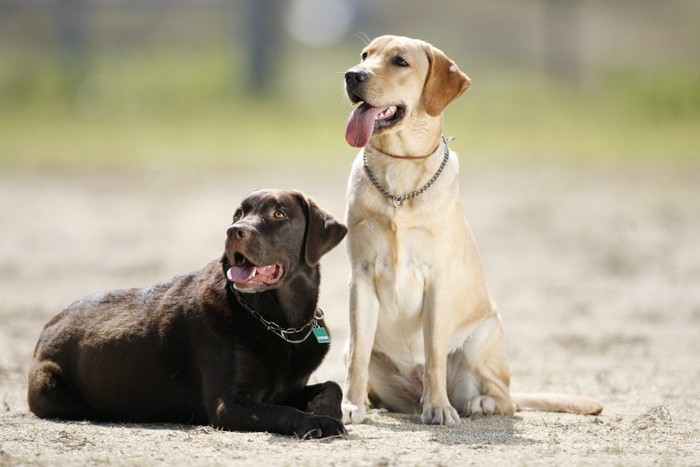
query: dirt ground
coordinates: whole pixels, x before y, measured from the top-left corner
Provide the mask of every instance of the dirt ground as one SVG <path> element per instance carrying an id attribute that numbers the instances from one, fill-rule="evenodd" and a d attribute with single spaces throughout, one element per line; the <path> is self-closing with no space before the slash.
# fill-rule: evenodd
<path id="1" fill-rule="evenodd" d="M 523 412 L 513 417 L 473 417 L 454 427 L 423 426 L 418 416 L 372 411 L 366 424 L 350 427 L 347 437 L 311 442 L 267 433 L 231 433 L 200 426 L 78 423 L 40 420 L 27 411 L 26 374 L 33 348 L 44 323 L 73 300 L 98 290 L 144 285 L 198 268 L 221 254 L 225 230 L 236 205 L 250 189 L 272 186 L 303 189 L 337 217 L 343 217 L 347 167 L 337 166 L 305 173 L 284 169 L 230 173 L 215 173 L 49 174 L 18 172 L 0 173 L 0 465 L 466 465 L 565 465 L 700 465 L 700 169 L 576 169 L 550 168 L 504 169 L 462 166 L 462 194 L 468 219 L 480 245 L 490 288 L 501 309 L 508 342 L 513 390 L 584 393 L 602 400 L 605 412 L 595 417 Z M 349 270 L 344 244 L 324 258 L 321 302 L 333 335 L 332 352 L 311 380 L 343 379 L 342 348 L 347 337 L 347 286 Z"/>

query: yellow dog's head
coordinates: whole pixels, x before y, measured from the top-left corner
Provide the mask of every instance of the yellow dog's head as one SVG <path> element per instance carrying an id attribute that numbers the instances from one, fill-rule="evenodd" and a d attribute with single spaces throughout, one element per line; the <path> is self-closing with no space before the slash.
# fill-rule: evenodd
<path id="1" fill-rule="evenodd" d="M 362 51 L 360 63 L 347 71 L 345 75 L 345 88 L 348 97 L 353 104 L 359 104 L 353 111 L 348 121 L 346 132 L 346 140 L 352 147 L 364 147 L 374 135 L 384 134 L 409 125 L 419 132 L 423 121 L 440 116 L 446 106 L 463 94 L 470 87 L 471 81 L 442 51 L 423 41 L 404 37 L 387 35 L 376 38 Z"/>

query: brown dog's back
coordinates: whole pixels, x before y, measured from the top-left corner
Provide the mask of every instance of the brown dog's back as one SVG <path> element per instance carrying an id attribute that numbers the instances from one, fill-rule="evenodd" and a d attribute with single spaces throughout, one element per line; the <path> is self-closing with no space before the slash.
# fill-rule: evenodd
<path id="1" fill-rule="evenodd" d="M 46 325 L 38 341 L 29 375 L 28 400 L 31 411 L 42 418 L 89 419 L 161 420 L 177 422 L 206 421 L 206 415 L 193 403 L 191 383 L 193 363 L 188 353 L 187 311 L 195 315 L 202 306 L 212 308 L 212 304 L 197 296 L 198 285 L 221 276 L 219 263 L 215 260 L 200 272 L 182 276 L 144 289 L 127 289 L 91 295 L 73 303 Z M 171 296 L 179 296 L 179 303 L 172 302 Z"/>

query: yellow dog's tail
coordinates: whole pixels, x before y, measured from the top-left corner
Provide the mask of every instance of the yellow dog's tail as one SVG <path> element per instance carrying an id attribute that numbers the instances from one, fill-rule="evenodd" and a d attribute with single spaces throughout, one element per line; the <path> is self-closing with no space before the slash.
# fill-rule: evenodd
<path id="1" fill-rule="evenodd" d="M 596 400 L 586 396 L 561 394 L 553 393 L 521 393 L 519 394 L 511 394 L 512 400 L 516 405 L 518 410 L 532 410 L 552 412 L 558 412 L 588 415 L 597 415 L 601 413 L 603 409 L 602 405 Z"/>

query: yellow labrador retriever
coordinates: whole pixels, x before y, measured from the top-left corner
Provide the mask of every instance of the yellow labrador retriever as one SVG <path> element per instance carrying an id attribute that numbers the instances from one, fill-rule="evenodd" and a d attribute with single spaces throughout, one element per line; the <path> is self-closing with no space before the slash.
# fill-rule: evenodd
<path id="1" fill-rule="evenodd" d="M 452 425 L 471 414 L 513 414 L 517 405 L 536 409 L 597 415 L 603 409 L 596 401 L 582 396 L 538 395 L 511 396 L 501 319 L 486 286 L 477 245 L 465 220 L 458 190 L 458 159 L 442 135 L 442 111 L 470 87 L 470 80 L 443 52 L 425 42 L 404 37 L 384 36 L 374 39 L 362 52 L 362 61 L 344 74 L 347 96 L 356 106 L 347 123 L 346 140 L 351 146 L 364 148 L 355 159 L 349 180 L 347 216 L 348 248 L 352 269 L 350 293 L 350 334 L 347 362 L 346 390 L 342 406 L 345 423 L 361 423 L 365 417 L 367 401 L 395 412 L 422 412 L 423 423 Z"/>

